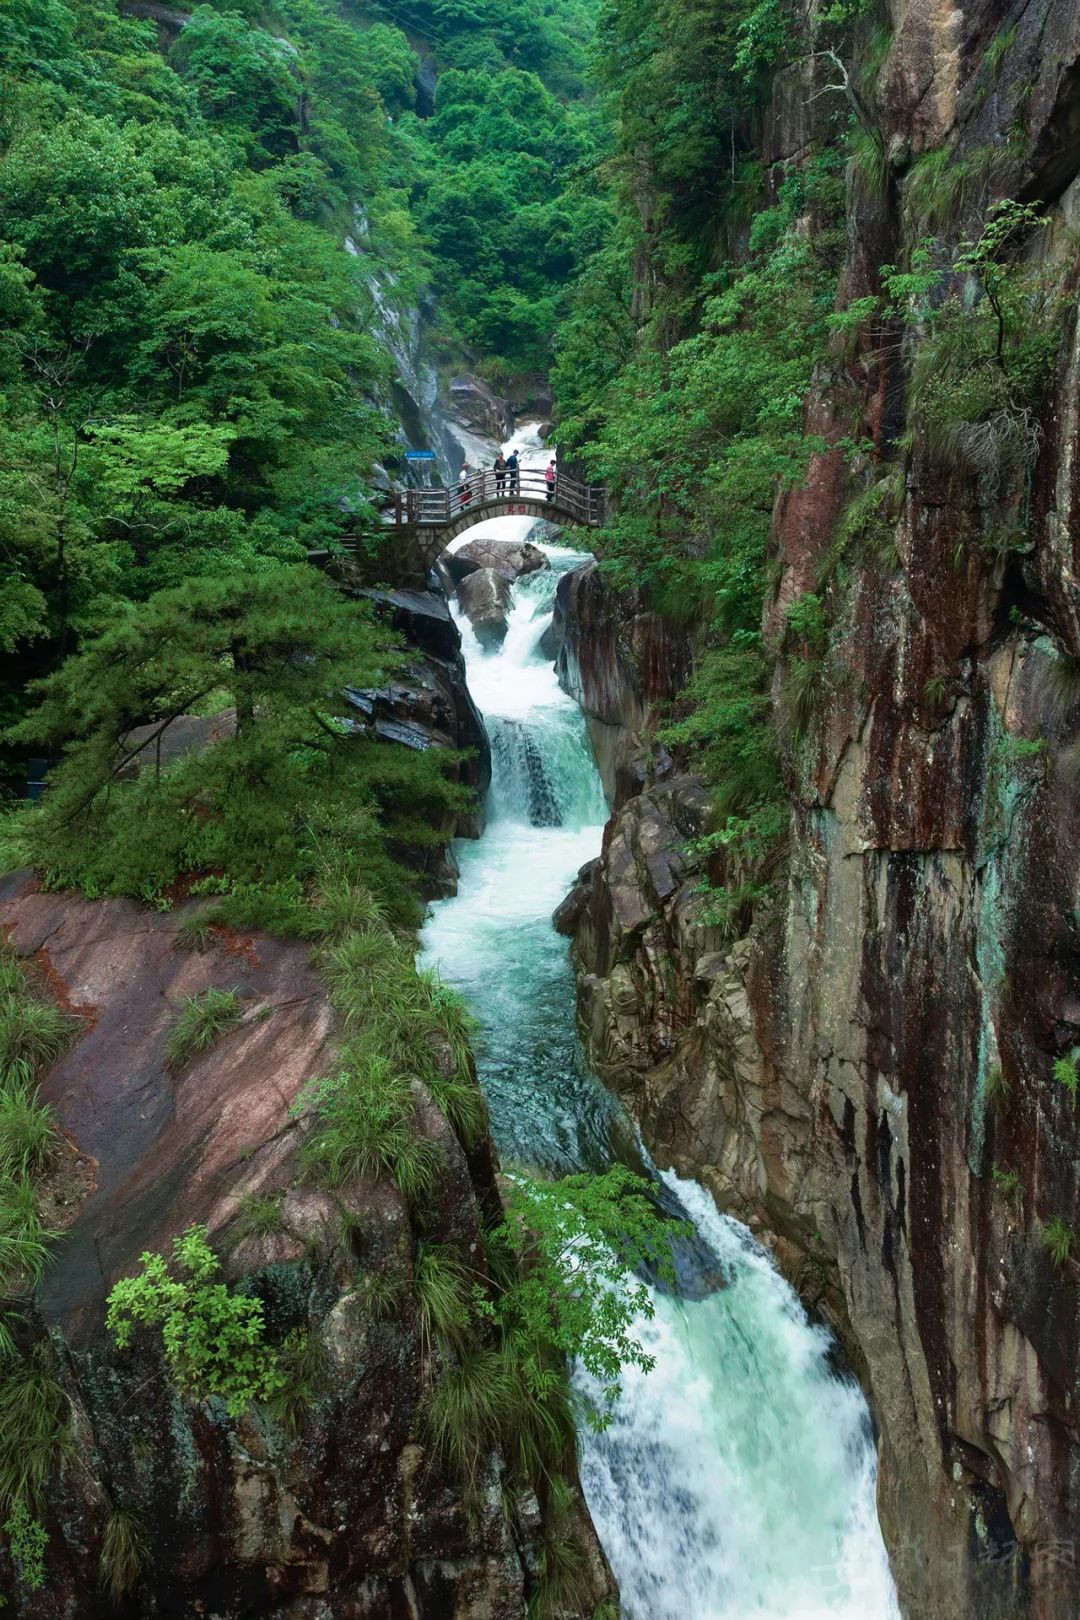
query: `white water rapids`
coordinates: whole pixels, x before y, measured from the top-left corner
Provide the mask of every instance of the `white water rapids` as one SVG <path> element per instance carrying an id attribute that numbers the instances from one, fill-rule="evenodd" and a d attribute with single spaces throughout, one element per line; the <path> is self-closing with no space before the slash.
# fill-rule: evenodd
<path id="1" fill-rule="evenodd" d="M 655 1316 L 639 1324 L 639 1337 L 657 1362 L 650 1374 L 627 1368 L 612 1426 L 599 1436 L 583 1425 L 579 1436 L 582 1480 L 593 1518 L 620 1586 L 626 1620 L 893 1620 L 899 1616 L 875 1510 L 875 1454 L 866 1404 L 855 1383 L 835 1373 L 827 1333 L 809 1322 L 797 1298 L 744 1227 L 719 1213 L 703 1188 L 667 1173 L 662 1179 L 694 1225 L 725 1286 L 694 1299 L 655 1293 Z M 459 843 L 459 894 L 434 906 L 423 939 L 426 962 L 464 993 L 479 1020 L 478 1063 L 502 1160 L 559 1173 L 602 1166 L 617 1156 L 637 1164 L 640 1150 L 619 1106 L 587 1071 L 574 1032 L 573 980 L 565 943 L 549 920 L 582 864 L 598 853 L 606 809 L 581 714 L 536 650 L 560 573 L 585 558 L 547 546 L 553 569 L 518 582 L 503 648 L 485 654 L 461 620 L 469 686 L 492 735 L 493 766 L 488 828 L 480 841 Z M 529 521 L 500 518 L 467 533 L 520 538 Z M 527 428 L 517 438 L 528 462 L 547 455 Z"/>

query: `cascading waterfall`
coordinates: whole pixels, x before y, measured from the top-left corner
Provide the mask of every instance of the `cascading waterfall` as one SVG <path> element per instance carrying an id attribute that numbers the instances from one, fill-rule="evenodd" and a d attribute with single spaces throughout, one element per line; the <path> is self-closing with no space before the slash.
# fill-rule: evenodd
<path id="1" fill-rule="evenodd" d="M 854 1381 L 835 1375 L 827 1333 L 809 1322 L 797 1298 L 744 1227 L 718 1213 L 704 1189 L 666 1173 L 666 1192 L 698 1229 L 701 1275 L 680 1297 L 654 1293 L 655 1315 L 639 1324 L 639 1337 L 657 1361 L 650 1374 L 627 1368 L 613 1423 L 605 1432 L 580 1431 L 582 1481 L 594 1520 L 618 1580 L 627 1620 L 888 1620 L 898 1613 L 875 1510 L 875 1454 L 866 1405 Z M 507 638 L 499 651 L 483 652 L 465 621 L 461 626 L 470 687 L 492 733 L 493 769 L 488 828 L 481 841 L 461 843 L 458 896 L 436 905 L 424 933 L 425 958 L 466 996 L 479 1020 L 478 1063 L 502 1160 L 556 1172 L 601 1168 L 615 1157 L 640 1165 L 645 1156 L 619 1105 L 587 1070 L 574 1030 L 574 986 L 565 946 L 549 920 L 580 866 L 598 852 L 606 808 L 581 715 L 537 650 L 559 573 L 585 559 L 561 548 L 546 547 L 553 569 L 517 582 Z M 503 519 L 483 530 L 520 539 L 521 520 Z"/>

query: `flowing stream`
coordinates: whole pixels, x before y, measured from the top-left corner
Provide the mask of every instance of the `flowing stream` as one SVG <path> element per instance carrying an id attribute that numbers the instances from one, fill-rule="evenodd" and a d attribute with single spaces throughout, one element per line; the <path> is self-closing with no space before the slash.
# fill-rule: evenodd
<path id="1" fill-rule="evenodd" d="M 655 1317 L 639 1324 L 639 1337 L 657 1361 L 650 1374 L 627 1369 L 612 1426 L 599 1436 L 584 1425 L 579 1436 L 582 1480 L 594 1521 L 619 1583 L 626 1620 L 893 1620 L 899 1614 L 875 1511 L 875 1456 L 867 1406 L 855 1383 L 835 1373 L 827 1333 L 809 1322 L 797 1298 L 744 1227 L 719 1213 L 705 1190 L 670 1173 L 659 1178 L 698 1231 L 700 1277 L 688 1277 L 684 1298 L 655 1292 Z M 582 864 L 597 854 L 607 810 L 580 713 L 536 650 L 560 573 L 586 559 L 562 548 L 546 546 L 552 570 L 518 581 L 504 646 L 486 654 L 460 620 L 470 688 L 489 728 L 494 762 L 487 831 L 479 841 L 459 843 L 460 881 L 458 895 L 435 905 L 423 936 L 425 960 L 464 993 L 479 1021 L 478 1064 L 502 1161 L 557 1173 L 602 1168 L 616 1157 L 640 1166 L 643 1151 L 620 1106 L 588 1071 L 575 1035 L 573 978 L 565 944 L 549 921 Z M 469 532 L 521 538 L 522 520 L 500 518 Z M 528 427 L 516 440 L 526 460 L 543 453 Z"/>

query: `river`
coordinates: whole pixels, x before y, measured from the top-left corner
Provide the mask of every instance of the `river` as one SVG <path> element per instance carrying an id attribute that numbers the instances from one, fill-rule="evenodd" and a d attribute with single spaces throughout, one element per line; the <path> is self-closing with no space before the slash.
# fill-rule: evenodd
<path id="1" fill-rule="evenodd" d="M 744 1226 L 720 1214 L 703 1188 L 668 1173 L 661 1179 L 696 1228 L 702 1249 L 726 1285 L 695 1298 L 654 1292 L 655 1315 L 638 1323 L 638 1336 L 656 1360 L 650 1373 L 627 1368 L 613 1423 L 602 1435 L 583 1424 L 578 1435 L 582 1480 L 592 1516 L 620 1586 L 625 1620 L 894 1620 L 899 1615 L 875 1509 L 876 1459 L 867 1404 L 853 1379 L 837 1375 L 828 1333 L 808 1319 L 797 1297 Z M 573 978 L 566 947 L 549 920 L 582 864 L 598 853 L 607 810 L 580 712 L 536 650 L 560 573 L 586 559 L 563 548 L 546 546 L 552 569 L 517 582 L 505 644 L 485 654 L 465 620 L 460 621 L 470 686 L 492 740 L 493 774 L 485 836 L 459 844 L 460 880 L 457 896 L 434 905 L 423 934 L 424 960 L 464 994 L 479 1022 L 476 1057 L 502 1162 L 554 1173 L 601 1168 L 615 1157 L 639 1163 L 642 1150 L 620 1106 L 588 1071 L 575 1032 Z M 520 538 L 523 520 L 503 518 L 468 533 L 458 544 L 482 532 Z M 516 441 L 531 461 L 543 450 L 528 427 Z"/>

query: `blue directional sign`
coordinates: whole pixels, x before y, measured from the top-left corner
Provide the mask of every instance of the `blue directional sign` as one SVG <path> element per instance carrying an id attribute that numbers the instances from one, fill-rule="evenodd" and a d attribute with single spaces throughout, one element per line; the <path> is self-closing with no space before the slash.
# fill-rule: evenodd
<path id="1" fill-rule="evenodd" d="M 421 462 L 434 461 L 436 458 L 436 453 L 432 450 L 408 450 L 405 458 L 409 461 L 423 461 Z"/>

